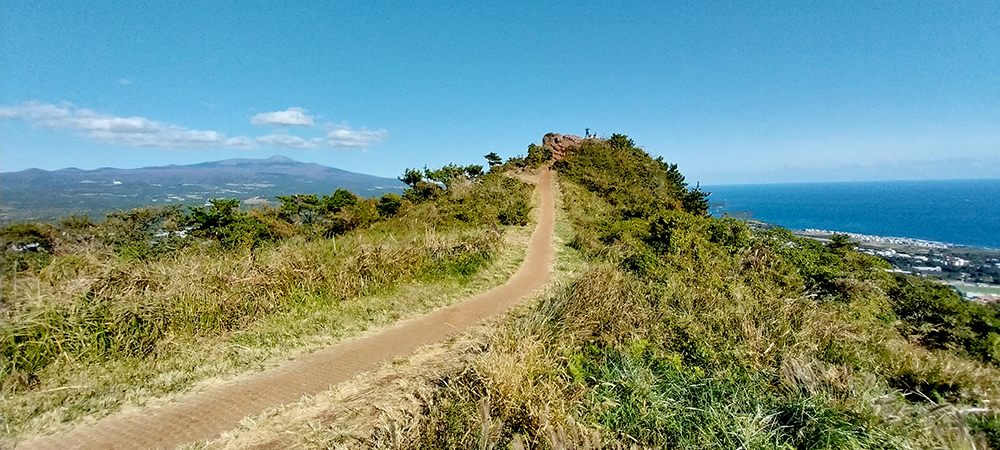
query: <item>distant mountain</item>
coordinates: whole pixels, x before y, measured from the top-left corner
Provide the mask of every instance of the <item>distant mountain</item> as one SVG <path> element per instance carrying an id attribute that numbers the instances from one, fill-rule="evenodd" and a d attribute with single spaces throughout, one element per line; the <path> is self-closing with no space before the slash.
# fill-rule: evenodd
<path id="1" fill-rule="evenodd" d="M 281 155 L 265 159 L 233 159 L 189 165 L 174 165 L 133 169 L 102 168 L 94 170 L 72 168 L 50 171 L 35 169 L 0 174 L 0 223 L 24 221 L 49 221 L 75 214 L 86 214 L 96 220 L 103 219 L 106 212 L 121 209 L 125 210 L 143 206 L 168 204 L 201 205 L 213 198 L 237 198 L 248 204 L 275 203 L 275 195 L 302 194 L 329 194 L 339 188 L 346 189 L 365 197 L 376 197 L 388 192 L 400 193 L 405 186 L 399 180 L 356 173 L 312 163 L 302 163 Z"/>

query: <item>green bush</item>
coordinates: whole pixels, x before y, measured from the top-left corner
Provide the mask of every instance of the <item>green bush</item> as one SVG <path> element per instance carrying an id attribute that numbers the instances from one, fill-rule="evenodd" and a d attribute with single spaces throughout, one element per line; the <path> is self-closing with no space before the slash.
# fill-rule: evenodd
<path id="1" fill-rule="evenodd" d="M 487 225 L 522 226 L 527 224 L 531 207 L 530 202 L 530 189 L 528 185 L 521 181 L 496 173 L 490 173 L 483 176 L 454 200 L 448 203 L 448 208 L 455 217 L 463 222 Z"/>
<path id="2" fill-rule="evenodd" d="M 211 199 L 209 207 L 194 207 L 190 208 L 189 222 L 195 235 L 216 240 L 226 249 L 249 248 L 255 248 L 263 244 L 275 240 L 269 227 L 244 211 L 239 210 L 239 200 L 233 199 Z"/>
<path id="3" fill-rule="evenodd" d="M 480 165 L 459 166 L 455 164 L 450 164 L 434 170 L 425 169 L 424 175 L 429 179 L 440 183 L 449 188 L 453 182 L 464 179 L 467 180 L 474 180 L 483 174 L 483 167 Z"/>
<path id="4" fill-rule="evenodd" d="M 444 193 L 444 190 L 436 183 L 425 181 L 418 181 L 413 186 L 413 187 L 404 191 L 403 198 L 413 202 L 418 203 L 436 199 Z"/>
<path id="5" fill-rule="evenodd" d="M 402 199 L 399 195 L 392 193 L 385 193 L 378 201 L 377 209 L 380 215 L 384 217 L 392 217 L 399 211 L 402 206 Z"/>
<path id="6" fill-rule="evenodd" d="M 15 223 L 0 228 L 0 259 L 0 269 L 4 275 L 20 271 L 38 271 L 48 265 L 58 238 L 58 231 L 51 225 L 39 223 Z"/>
<path id="7" fill-rule="evenodd" d="M 136 208 L 130 211 L 120 211 L 108 213 L 105 221 L 98 225 L 100 240 L 112 248 L 121 256 L 129 258 L 152 258 L 164 255 L 177 248 L 184 245 L 182 227 L 185 221 L 179 206 L 164 206 Z"/>
<path id="8" fill-rule="evenodd" d="M 576 148 L 553 166 L 563 175 L 605 198 L 626 217 L 648 217 L 665 210 L 683 210 L 699 215 L 707 214 L 707 194 L 697 189 L 688 189 L 683 177 L 676 169 L 676 165 L 665 164 L 662 159 L 653 159 L 624 135 L 615 135 L 607 141 L 594 140 L 588 141 Z"/>
<path id="9" fill-rule="evenodd" d="M 5 251 L 26 252 L 51 252 L 55 245 L 58 233 L 55 227 L 47 224 L 39 223 L 15 223 L 0 228 L 0 243 Z"/>
<path id="10" fill-rule="evenodd" d="M 525 160 L 525 166 L 532 168 L 537 168 L 552 159 L 553 154 L 551 149 L 533 144 L 530 144 L 527 151 L 527 156 Z"/>
<path id="11" fill-rule="evenodd" d="M 894 284 L 889 292 L 893 310 L 902 322 L 900 330 L 904 335 L 917 337 L 920 343 L 932 349 L 948 349 L 965 352 L 985 362 L 996 364 L 1000 362 L 1000 318 L 997 305 L 987 305 L 966 301 L 951 288 L 929 280 L 911 276 L 897 275 Z"/>
<path id="12" fill-rule="evenodd" d="M 322 199 L 318 202 L 318 209 L 321 213 L 328 214 L 339 212 L 343 208 L 355 205 L 360 201 L 359 197 L 349 191 L 342 189 L 337 189 L 331 196 L 323 195 Z"/>

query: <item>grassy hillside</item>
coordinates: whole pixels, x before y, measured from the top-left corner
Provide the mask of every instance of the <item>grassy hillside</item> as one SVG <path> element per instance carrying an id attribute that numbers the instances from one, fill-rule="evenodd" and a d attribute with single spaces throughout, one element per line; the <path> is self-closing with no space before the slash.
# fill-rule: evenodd
<path id="1" fill-rule="evenodd" d="M 397 448 L 721 448 L 829 449 L 1000 448 L 1000 422 L 995 409 L 1000 383 L 1000 330 L 996 307 L 965 302 L 949 289 L 924 279 L 891 275 L 884 261 L 855 252 L 849 242 L 838 238 L 828 246 L 795 237 L 785 230 L 755 231 L 738 220 L 704 216 L 704 194 L 685 185 L 676 167 L 653 159 L 621 135 L 606 141 L 591 141 L 554 166 L 561 176 L 565 214 L 572 226 L 570 246 L 583 255 L 585 270 L 566 288 L 488 328 L 475 344 L 463 343 L 453 362 L 410 371 L 411 381 L 367 384 L 364 398 L 381 406 L 363 409 L 377 419 L 335 414 L 360 406 L 309 405 L 316 413 L 307 426 L 281 425 L 277 419 L 259 429 L 276 441 L 320 449 L 326 446 L 369 447 L 392 441 Z M 401 389 L 387 405 L 378 403 L 385 389 Z"/>
<path id="2" fill-rule="evenodd" d="M 1000 420 L 994 406 L 1000 398 L 1000 318 L 996 307 L 966 302 L 946 287 L 924 279 L 887 273 L 885 261 L 856 252 L 850 242 L 838 237 L 828 245 L 792 236 L 786 229 L 754 230 L 736 219 L 706 217 L 707 194 L 686 184 L 677 167 L 649 156 L 624 135 L 589 141 L 552 166 L 559 174 L 562 246 L 557 272 L 570 279 L 509 316 L 455 342 L 435 363 L 386 366 L 372 382 L 254 418 L 244 426 L 268 438 L 223 437 L 213 448 L 244 448 L 248 442 L 272 442 L 259 448 L 393 447 L 398 448 L 735 448 L 818 449 L 1000 448 Z M 112 395 L 124 378 L 148 391 L 163 392 L 189 385 L 204 353 L 234 366 L 260 364 L 269 348 L 285 349 L 312 335 L 342 335 L 435 305 L 411 305 L 381 293 L 418 280 L 447 280 L 448 289 L 474 277 L 503 251 L 495 230 L 527 221 L 527 187 L 518 181 L 471 167 L 449 166 L 433 171 L 407 171 L 402 180 L 411 186 L 404 199 L 360 200 L 333 213 L 341 199 L 290 197 L 281 211 L 257 211 L 226 221 L 225 205 L 191 213 L 191 240 L 176 244 L 160 231 L 134 242 L 125 233 L 101 231 L 85 250 L 69 253 L 55 237 L 32 260 L 23 251 L 11 259 L 18 269 L 7 276 L 3 329 L 4 411 L 8 429 L 21 434 L 51 420 L 67 420 L 127 402 L 128 396 Z M 68 236 L 79 227 L 67 222 L 59 231 L 17 229 L 21 248 L 39 236 Z M 549 156 L 533 145 L 526 156 L 507 164 L 538 166 Z"/>
<path id="3" fill-rule="evenodd" d="M 19 223 L 0 229 L 3 246 L 2 315 L 0 322 L 0 380 L 3 396 L 4 440 L 9 443 L 28 433 L 49 432 L 84 417 L 104 415 L 128 404 L 143 405 L 158 397 L 184 391 L 202 379 L 258 369 L 298 351 L 305 351 L 438 307 L 503 282 L 515 268 L 529 229 L 531 186 L 503 174 L 503 167 L 486 174 L 473 165 L 440 184 L 423 180 L 403 195 L 388 194 L 378 199 L 365 199 L 340 190 L 328 196 L 300 195 L 281 197 L 281 207 L 242 211 L 235 200 L 217 199 L 204 208 L 146 208 L 117 213 L 98 223 L 74 216 L 57 224 Z"/>

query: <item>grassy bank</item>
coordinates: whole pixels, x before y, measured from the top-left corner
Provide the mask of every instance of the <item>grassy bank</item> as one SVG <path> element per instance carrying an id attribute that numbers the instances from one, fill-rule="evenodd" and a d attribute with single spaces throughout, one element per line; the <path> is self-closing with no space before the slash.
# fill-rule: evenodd
<path id="1" fill-rule="evenodd" d="M 227 212 L 237 218 L 220 231 L 178 236 L 170 215 L 134 238 L 113 242 L 115 220 L 82 226 L 30 224 L 37 230 L 49 233 L 45 252 L 7 254 L 4 276 L 3 323 L 0 327 L 0 378 L 3 382 L 4 441 L 10 443 L 26 435 L 49 432 L 72 425 L 83 418 L 105 415 L 127 405 L 140 406 L 158 403 L 207 379 L 260 369 L 297 352 L 307 351 L 394 321 L 425 312 L 502 282 L 518 266 L 530 228 L 530 186 L 497 173 L 460 177 L 446 187 L 422 193 L 410 192 L 392 208 L 379 208 L 385 202 L 354 199 L 355 210 L 343 209 L 303 221 L 301 210 L 283 216 L 274 211 Z M 92 235 L 90 239 L 68 235 L 83 228 Z M 330 233 L 328 228 L 338 223 L 355 225 Z M 373 216 L 359 220 L 365 208 Z"/>
<path id="2" fill-rule="evenodd" d="M 553 182 L 556 211 L 555 243 L 556 253 L 549 284 L 505 317 L 497 318 L 457 336 L 448 342 L 425 347 L 405 361 L 386 364 L 379 369 L 362 374 L 348 382 L 340 384 L 328 391 L 292 404 L 279 406 L 245 419 L 237 429 L 210 443 L 197 443 L 182 447 L 191 449 L 290 448 L 342 448 L 391 446 L 395 443 L 404 443 L 430 405 L 426 402 L 441 388 L 441 376 L 468 370 L 467 364 L 482 355 L 488 344 L 486 336 L 511 318 L 531 313 L 537 300 L 555 295 L 574 283 L 581 275 L 584 263 L 580 253 L 567 245 L 573 239 L 573 231 L 562 206 L 563 200 L 557 187 Z M 520 367 L 508 365 L 497 369 L 509 371 L 509 384 L 521 381 Z M 529 172 L 523 179 L 532 180 Z M 525 340 L 524 345 L 536 345 Z M 473 434 L 479 430 L 465 430 Z"/>
<path id="3" fill-rule="evenodd" d="M 606 141 L 591 141 L 559 163 L 566 218 L 573 228 L 568 245 L 584 258 L 586 268 L 568 285 L 434 357 L 425 357 L 349 393 L 340 388 L 329 394 L 328 403 L 303 405 L 303 410 L 276 412 L 269 425 L 256 426 L 212 446 L 231 449 L 268 441 L 311 448 L 348 447 L 439 448 L 770 448 L 781 449 L 1000 448 L 1000 421 L 996 408 L 1000 385 L 1000 321 L 995 307 L 963 301 L 951 290 L 924 279 L 888 274 L 886 262 L 857 252 L 842 238 L 825 245 L 779 230 L 755 231 L 736 220 L 704 217 L 704 195 L 686 185 L 675 167 L 651 158 L 621 135 Z M 301 434 L 301 440 L 282 437 L 286 430 Z M 298 416 L 299 422 L 277 418 Z"/>

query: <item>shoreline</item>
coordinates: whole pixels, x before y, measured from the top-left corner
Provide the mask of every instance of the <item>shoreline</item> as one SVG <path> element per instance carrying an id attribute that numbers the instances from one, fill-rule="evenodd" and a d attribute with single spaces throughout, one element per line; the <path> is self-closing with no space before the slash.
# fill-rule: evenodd
<path id="1" fill-rule="evenodd" d="M 828 241 L 830 237 L 836 234 L 846 235 L 859 244 L 874 244 L 916 247 L 932 249 L 966 249 L 1000 253 L 1000 248 L 995 248 L 979 245 L 970 245 L 916 238 L 896 236 L 887 236 L 841 231 L 808 228 L 804 229 L 791 229 L 775 223 L 752 219 L 741 219 L 753 228 L 765 229 L 778 228 L 786 228 L 796 236 Z"/>
<path id="2" fill-rule="evenodd" d="M 813 229 L 805 229 L 803 230 L 794 230 L 793 233 L 800 233 L 806 236 L 816 235 L 829 236 L 836 234 L 846 235 L 857 242 L 862 243 L 889 244 L 942 249 L 962 247 L 975 248 L 980 248 L 988 250 L 994 250 L 984 247 L 977 247 L 913 238 L 890 236 L 882 236 L 848 232 Z"/>

